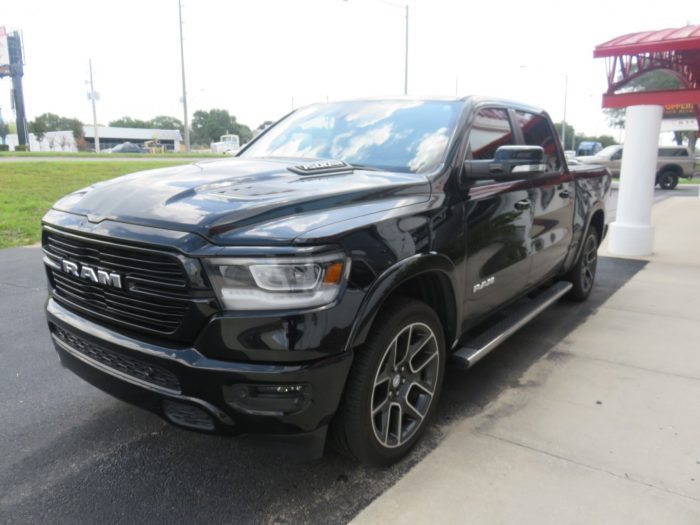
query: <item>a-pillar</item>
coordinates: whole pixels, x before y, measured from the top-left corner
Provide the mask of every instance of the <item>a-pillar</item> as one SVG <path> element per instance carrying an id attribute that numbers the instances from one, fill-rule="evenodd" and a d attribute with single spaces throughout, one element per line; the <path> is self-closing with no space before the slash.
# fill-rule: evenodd
<path id="1" fill-rule="evenodd" d="M 651 223 L 651 210 L 653 202 L 658 151 L 658 143 L 663 109 L 662 105 L 629 106 L 626 111 L 625 142 L 621 168 L 616 219 L 610 226 L 608 250 L 611 254 L 626 256 L 642 256 L 649 255 L 653 252 L 654 228 Z"/>

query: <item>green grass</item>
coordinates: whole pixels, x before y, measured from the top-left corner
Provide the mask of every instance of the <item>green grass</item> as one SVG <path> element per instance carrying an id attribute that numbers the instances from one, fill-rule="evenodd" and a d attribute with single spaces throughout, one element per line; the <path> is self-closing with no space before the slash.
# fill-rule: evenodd
<path id="1" fill-rule="evenodd" d="M 94 162 L 80 161 L 63 161 L 15 162 L 0 163 L 0 248 L 31 244 L 40 241 L 40 220 L 53 203 L 66 194 L 94 183 L 137 171 L 185 164 L 185 161 L 137 161 L 129 162 L 117 161 L 113 162 L 103 161 Z"/>
<path id="2" fill-rule="evenodd" d="M 124 153 L 105 153 L 83 152 L 53 152 L 41 151 L 19 152 L 11 151 L 9 152 L 0 152 L 0 158 L 5 157 L 52 157 L 71 158 L 75 157 L 86 158 L 130 158 L 146 160 L 155 158 L 160 159 L 168 159 L 172 158 L 176 159 L 181 157 L 188 158 L 225 158 L 224 154 L 210 153 L 205 152 L 175 153 L 152 154 Z"/>

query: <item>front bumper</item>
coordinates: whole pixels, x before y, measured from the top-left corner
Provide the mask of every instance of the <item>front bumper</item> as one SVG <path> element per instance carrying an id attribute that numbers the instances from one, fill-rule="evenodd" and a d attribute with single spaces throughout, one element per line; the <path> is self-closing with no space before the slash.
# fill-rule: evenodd
<path id="1" fill-rule="evenodd" d="M 311 436 L 316 440 L 325 436 L 325 430 L 339 403 L 352 360 L 352 352 L 345 352 L 308 362 L 287 364 L 281 363 L 230 362 L 207 358 L 193 348 L 170 348 L 135 339 L 86 320 L 49 298 L 46 309 L 49 326 L 54 344 L 64 366 L 92 384 L 118 398 L 155 412 L 176 425 L 192 429 L 230 434 L 268 434 L 295 437 Z"/>

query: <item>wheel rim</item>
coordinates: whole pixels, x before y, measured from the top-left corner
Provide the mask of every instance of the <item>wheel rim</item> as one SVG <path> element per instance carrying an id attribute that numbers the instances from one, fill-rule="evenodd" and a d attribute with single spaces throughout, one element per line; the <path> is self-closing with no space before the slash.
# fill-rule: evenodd
<path id="1" fill-rule="evenodd" d="M 437 339 L 431 328 L 423 323 L 413 323 L 403 328 L 395 337 L 384 352 L 375 376 L 370 405 L 373 430 L 376 438 L 383 447 L 395 448 L 404 444 L 414 436 L 423 423 L 433 401 L 439 373 L 440 359 Z"/>
<path id="2" fill-rule="evenodd" d="M 661 184 L 665 187 L 670 187 L 673 181 L 673 176 L 669 174 L 664 174 L 663 179 L 663 184 Z"/>
<path id="3" fill-rule="evenodd" d="M 597 263 L 597 245 L 595 237 L 589 236 L 584 247 L 582 270 L 582 287 L 585 292 L 589 291 L 593 285 Z"/>

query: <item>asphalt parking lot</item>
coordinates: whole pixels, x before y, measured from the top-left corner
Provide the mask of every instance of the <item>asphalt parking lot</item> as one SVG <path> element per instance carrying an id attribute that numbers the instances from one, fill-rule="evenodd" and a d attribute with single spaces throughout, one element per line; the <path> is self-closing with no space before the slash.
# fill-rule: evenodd
<path id="1" fill-rule="evenodd" d="M 205 521 L 213 523 L 292 523 L 301 522 L 345 523 L 399 479 L 441 440 L 445 428 L 452 422 L 478 414 L 495 397 L 506 390 L 522 388 L 519 379 L 526 370 L 583 321 L 645 264 L 641 262 L 601 258 L 597 287 L 586 304 L 560 302 L 531 323 L 470 372 L 449 369 L 437 419 L 419 448 L 405 461 L 393 468 L 381 470 L 357 466 L 330 450 L 322 460 L 303 464 L 260 447 L 253 439 L 233 439 L 199 434 L 174 428 L 153 415 L 110 398 L 61 368 L 50 343 L 42 312 L 46 294 L 40 247 L 0 250 L 0 317 L 2 328 L 0 392 L 0 523 L 70 523 L 103 521 L 117 523 L 149 522 L 154 523 Z M 656 190 L 657 201 L 672 195 L 697 196 L 697 186 L 671 191 Z"/>

